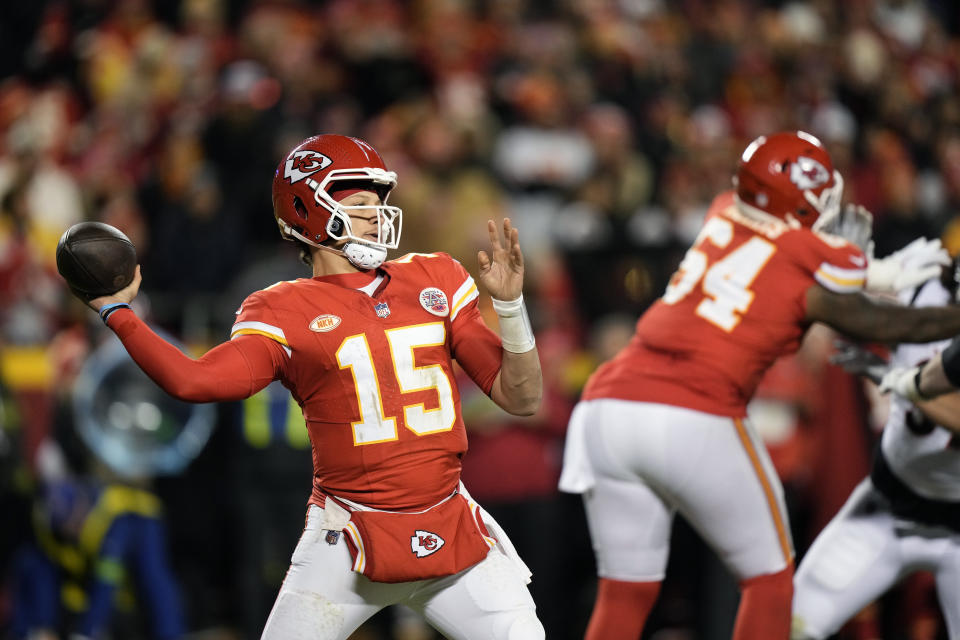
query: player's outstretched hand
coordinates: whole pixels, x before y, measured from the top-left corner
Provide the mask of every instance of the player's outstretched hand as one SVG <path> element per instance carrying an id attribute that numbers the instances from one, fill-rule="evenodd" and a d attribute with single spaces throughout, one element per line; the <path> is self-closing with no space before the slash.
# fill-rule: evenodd
<path id="1" fill-rule="evenodd" d="M 519 243 L 519 231 L 513 227 L 509 218 L 504 218 L 502 226 L 502 236 L 493 220 L 488 220 L 487 224 L 491 248 L 490 254 L 482 250 L 478 252 L 479 280 L 493 298 L 505 301 L 514 300 L 521 296 L 524 271 L 524 262 Z"/>
<path id="2" fill-rule="evenodd" d="M 92 299 L 87 304 L 97 312 L 104 306 L 108 304 L 119 303 L 130 303 L 136 297 L 142 280 L 141 275 L 140 265 L 137 265 L 135 271 L 133 279 L 128 286 L 110 295 Z"/>
<path id="3" fill-rule="evenodd" d="M 902 290 L 914 287 L 932 278 L 939 276 L 943 266 L 949 265 L 951 261 L 949 254 L 942 246 L 939 239 L 929 240 L 921 236 L 899 250 L 882 259 L 874 259 L 872 243 L 869 250 L 866 288 L 873 292 L 897 293 Z"/>
<path id="4" fill-rule="evenodd" d="M 860 346 L 841 340 L 835 340 L 834 345 L 836 350 L 830 357 L 830 362 L 841 367 L 849 373 L 865 377 L 869 379 L 876 384 L 880 384 L 884 377 L 891 370 L 888 362 L 878 355 Z"/>

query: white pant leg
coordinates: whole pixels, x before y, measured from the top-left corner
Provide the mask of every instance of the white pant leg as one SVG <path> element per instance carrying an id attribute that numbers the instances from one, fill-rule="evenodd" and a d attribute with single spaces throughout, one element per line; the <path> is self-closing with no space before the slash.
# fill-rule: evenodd
<path id="1" fill-rule="evenodd" d="M 687 479 L 667 483 L 667 490 L 671 492 L 677 509 L 713 549 L 739 581 L 784 570 L 794 557 L 793 544 L 782 485 L 764 444 L 748 420 L 734 419 L 690 412 L 700 416 L 694 420 L 685 418 L 680 423 L 681 441 L 696 452 L 691 451 L 686 469 L 690 474 Z"/>
<path id="2" fill-rule="evenodd" d="M 935 570 L 935 574 L 938 598 L 942 612 L 944 616 L 950 640 L 960 640 L 960 535 L 951 537 L 950 548 L 942 556 L 938 566 Z"/>
<path id="3" fill-rule="evenodd" d="M 794 580 L 793 623 L 795 640 L 820 640 L 831 635 L 859 611 L 887 590 L 908 571 L 894 527 L 894 518 L 887 510 L 870 505 L 878 504 L 872 496 L 875 491 L 868 478 L 859 484 L 840 511 L 818 536 L 801 562 Z"/>
<path id="4" fill-rule="evenodd" d="M 627 579 L 657 579 L 664 567 L 671 512 L 676 508 L 713 548 L 739 580 L 781 571 L 793 555 L 781 486 L 763 446 L 746 422 L 673 406 L 608 399 L 588 401 L 581 415 L 586 422 L 583 437 L 596 485 L 586 495 L 591 533 L 600 532 L 599 543 L 595 540 L 599 566 L 605 566 L 606 576 Z M 630 557 L 610 551 L 607 547 L 621 549 L 628 538 L 618 538 L 615 544 L 608 544 L 609 539 L 625 535 L 623 526 L 633 533 L 634 551 Z"/>
<path id="5" fill-rule="evenodd" d="M 546 632 L 535 614 L 535 605 L 526 585 L 526 577 L 518 565 L 497 548 L 493 548 L 482 562 L 456 575 L 422 582 L 420 588 L 405 604 L 422 613 L 430 624 L 451 640 L 543 640 Z"/>
<path id="6" fill-rule="evenodd" d="M 310 506 L 308 513 L 307 524 L 291 559 L 290 567 L 265 626 L 261 640 L 345 640 L 367 619 L 384 607 L 400 601 L 412 592 L 419 583 L 386 584 L 373 582 L 352 570 L 352 560 L 342 534 L 335 545 L 328 545 L 324 538 L 326 534 L 320 527 L 323 510 L 316 506 Z"/>
<path id="7" fill-rule="evenodd" d="M 905 573 L 921 570 L 932 571 L 935 577 L 938 599 L 947 627 L 949 638 L 953 640 L 960 640 L 960 534 L 945 527 L 932 526 L 898 519 L 894 524 L 901 554 L 904 559 Z"/>
<path id="8" fill-rule="evenodd" d="M 601 469 L 595 478 L 593 488 L 584 493 L 583 497 L 590 537 L 597 561 L 597 574 L 601 577 L 616 580 L 638 582 L 658 581 L 663 580 L 668 560 L 670 535 L 674 512 L 653 490 L 640 480 L 625 480 L 608 475 Z"/>

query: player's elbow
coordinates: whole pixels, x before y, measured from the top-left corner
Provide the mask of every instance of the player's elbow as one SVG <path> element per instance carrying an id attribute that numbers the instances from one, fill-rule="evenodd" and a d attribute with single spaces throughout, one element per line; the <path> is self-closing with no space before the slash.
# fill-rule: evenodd
<path id="1" fill-rule="evenodd" d="M 165 386 L 165 391 L 174 398 L 183 402 L 197 403 L 205 401 L 200 393 L 195 389 L 189 386 L 180 384 Z"/>
<path id="2" fill-rule="evenodd" d="M 198 403 L 203 403 L 213 401 L 215 395 L 207 384 L 199 384 L 195 381 L 185 376 L 178 376 L 162 380 L 156 380 L 157 383 L 166 393 L 174 398 L 183 402 Z"/>
<path id="3" fill-rule="evenodd" d="M 508 406 L 502 407 L 511 414 L 518 416 L 531 416 L 535 414 L 539 411 L 542 401 L 542 387 L 536 384 L 536 388 L 530 389 L 519 389 L 511 396 Z"/>

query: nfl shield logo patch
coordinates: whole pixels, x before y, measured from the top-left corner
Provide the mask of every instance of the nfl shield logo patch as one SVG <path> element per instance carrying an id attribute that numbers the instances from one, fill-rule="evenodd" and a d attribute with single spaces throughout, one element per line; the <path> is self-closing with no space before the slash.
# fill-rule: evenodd
<path id="1" fill-rule="evenodd" d="M 377 302 L 374 307 L 376 313 L 378 317 L 383 318 L 387 317 L 391 314 L 389 307 L 386 302 Z"/>

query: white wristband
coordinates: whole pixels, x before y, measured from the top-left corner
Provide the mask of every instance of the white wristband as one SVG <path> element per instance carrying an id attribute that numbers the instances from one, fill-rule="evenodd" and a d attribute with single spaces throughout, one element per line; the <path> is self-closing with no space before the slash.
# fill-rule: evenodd
<path id="1" fill-rule="evenodd" d="M 525 353 L 533 349 L 535 345 L 535 340 L 525 305 L 522 294 L 517 298 L 510 301 L 503 301 L 492 298 L 493 307 L 499 320 L 502 348 L 513 353 Z"/>

